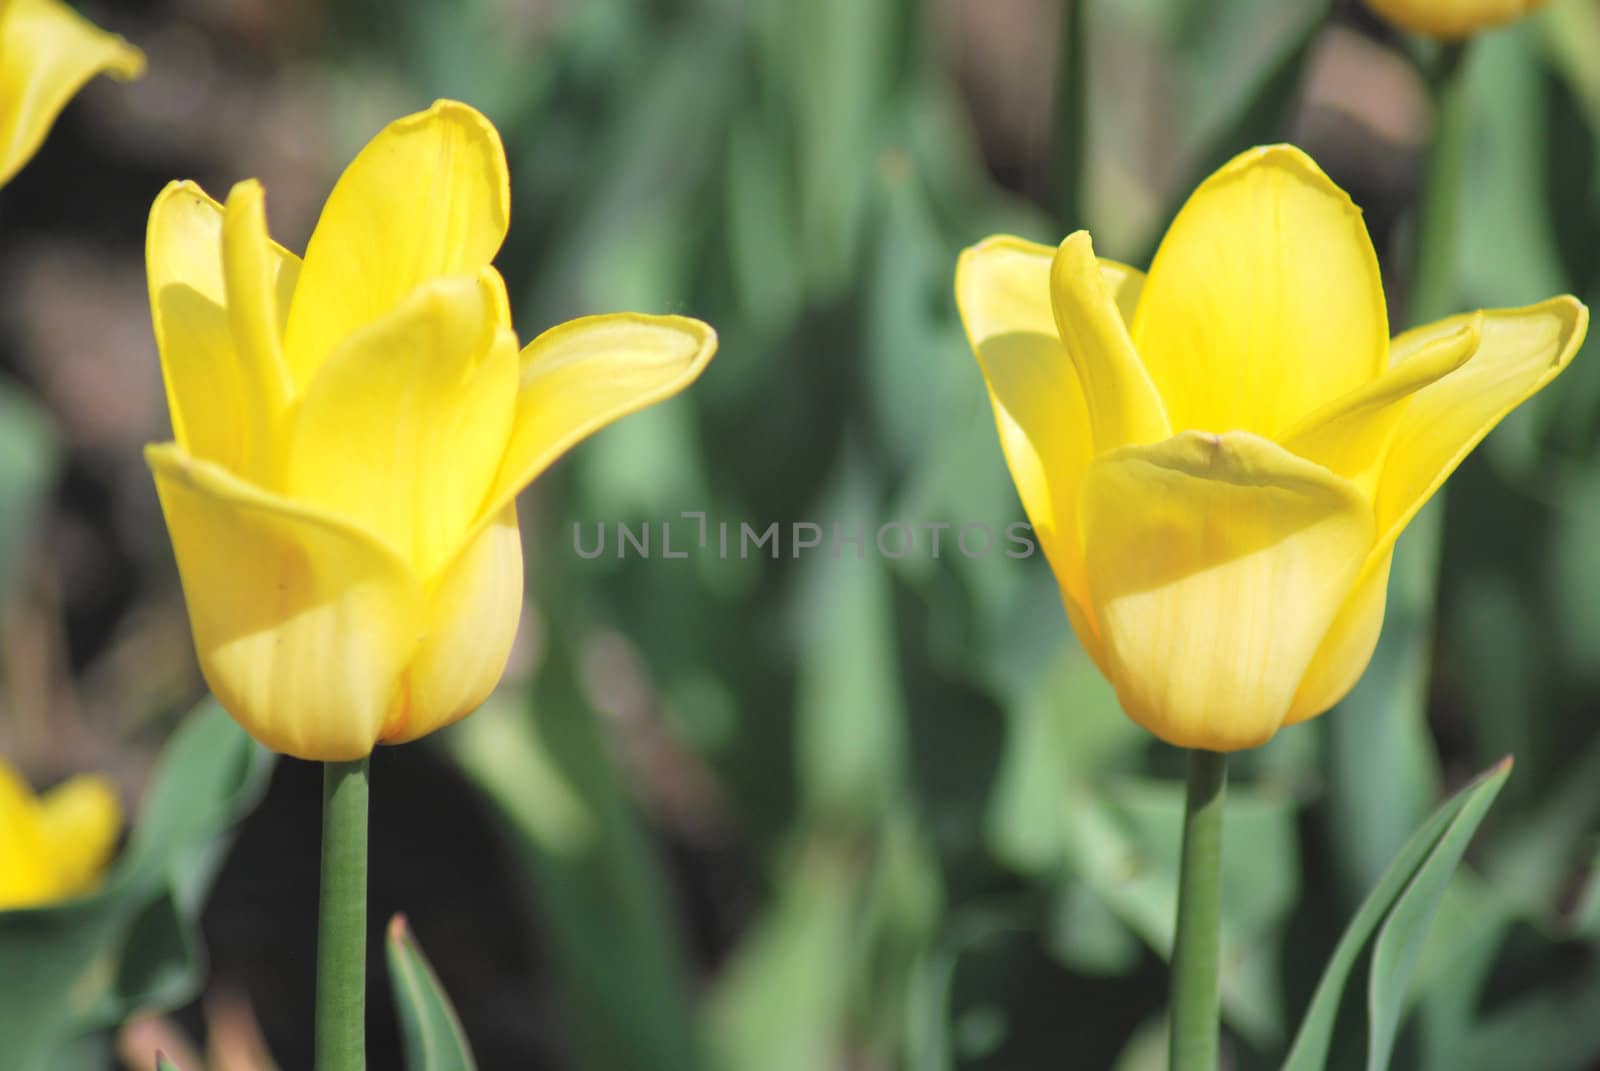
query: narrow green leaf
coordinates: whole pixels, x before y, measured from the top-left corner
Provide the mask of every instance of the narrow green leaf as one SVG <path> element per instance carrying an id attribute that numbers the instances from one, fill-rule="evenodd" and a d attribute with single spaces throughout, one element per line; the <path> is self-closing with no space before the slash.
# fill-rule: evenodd
<path id="1" fill-rule="evenodd" d="M 156 1065 L 157 1071 L 181 1071 L 181 1069 L 169 1058 L 163 1053 L 157 1051 L 156 1058 L 157 1061 Z"/>
<path id="2" fill-rule="evenodd" d="M 1413 878 L 1379 931 L 1370 967 L 1368 1000 L 1370 1021 L 1368 1071 L 1386 1071 L 1405 1010 L 1405 999 L 1417 958 L 1421 952 L 1434 915 L 1476 829 L 1509 774 L 1512 765 L 1508 759 L 1499 764 L 1465 802 L 1464 807 Z"/>
<path id="3" fill-rule="evenodd" d="M 407 1071 L 475 1071 L 476 1065 L 457 1015 L 435 973 L 407 926 L 404 916 L 396 914 L 390 922 L 386 944 L 391 986 L 401 1027 Z"/>
<path id="4" fill-rule="evenodd" d="M 1325 1064 L 1345 983 L 1369 937 L 1383 924 L 1382 955 L 1374 954 L 1373 977 L 1375 984 L 1383 961 L 1382 1009 L 1375 991 L 1371 1005 L 1373 1046 L 1369 1051 L 1376 1054 L 1380 1028 L 1387 1030 L 1391 1013 L 1396 1025 L 1410 970 L 1444 886 L 1459 863 L 1466 846 L 1511 771 L 1509 757 L 1485 772 L 1440 807 L 1403 847 L 1348 925 L 1323 973 L 1282 1071 L 1320 1071 Z M 1385 920 L 1399 914 L 1401 921 L 1391 931 Z"/>

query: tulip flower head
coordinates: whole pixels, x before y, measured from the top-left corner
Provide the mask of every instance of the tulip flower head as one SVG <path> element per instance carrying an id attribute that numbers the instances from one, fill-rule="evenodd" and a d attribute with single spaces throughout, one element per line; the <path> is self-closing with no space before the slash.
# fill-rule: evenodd
<path id="1" fill-rule="evenodd" d="M 91 775 L 76 776 L 37 798 L 21 776 L 0 760 L 0 910 L 42 906 L 92 891 L 98 884 L 115 847 L 123 819 L 116 794 L 102 777 Z"/>
<path id="2" fill-rule="evenodd" d="M 281 753 L 330 762 L 361 758 L 379 742 L 410 741 L 462 717 L 482 703 L 503 673 L 522 604 L 522 562 L 514 497 L 567 448 L 613 420 L 677 392 L 697 376 L 715 349 L 715 332 L 691 318 L 626 314 L 587 317 L 548 330 L 519 351 L 503 282 L 491 263 L 507 232 L 509 188 L 503 147 L 489 120 L 464 104 L 445 101 L 389 125 L 349 164 L 324 207 L 303 260 L 268 239 L 261 186 L 241 182 L 221 206 L 190 182 L 171 183 L 153 205 L 146 248 L 150 295 L 175 441 L 146 448 L 177 558 L 201 668 L 217 699 L 256 740 Z"/>
<path id="3" fill-rule="evenodd" d="M 1320 715 L 1348 693 L 1366 668 L 1380 631 L 1395 540 L 1416 512 L 1499 420 L 1561 372 L 1583 341 L 1588 310 L 1569 296 L 1527 307 L 1459 315 L 1390 338 L 1378 264 L 1359 209 L 1302 151 L 1286 145 L 1247 150 L 1196 189 L 1163 239 L 1148 274 L 1095 256 L 1087 232 L 1075 232 L 1054 249 L 1010 237 L 992 237 L 963 252 L 957 272 L 957 303 L 989 390 L 1009 471 L 1059 584 L 1072 627 L 1134 721 L 1177 746 L 1229 752 L 1265 743 L 1283 726 Z"/>
<path id="4" fill-rule="evenodd" d="M 125 81 L 139 76 L 146 66 L 143 54 L 119 36 L 102 31 L 57 0 L 0 0 L 0 184 L 7 183 L 38 149 L 52 124 L 70 99 L 95 75 L 104 72 Z"/>
<path id="5" fill-rule="evenodd" d="M 1367 5 L 1378 15 L 1397 26 L 1414 33 L 1450 41 L 1463 39 L 1475 33 L 1514 21 L 1542 6 L 1544 0 L 1366 0 Z"/>

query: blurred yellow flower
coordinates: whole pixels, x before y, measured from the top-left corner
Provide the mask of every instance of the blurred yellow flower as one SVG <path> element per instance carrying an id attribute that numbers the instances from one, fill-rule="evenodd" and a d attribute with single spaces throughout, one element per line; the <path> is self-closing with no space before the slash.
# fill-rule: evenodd
<path id="1" fill-rule="evenodd" d="M 146 448 L 176 553 L 201 667 L 218 700 L 255 738 L 273 750 L 313 760 L 348 760 L 367 755 L 376 743 L 410 741 L 463 717 L 483 701 L 503 673 L 522 605 L 522 560 L 515 505 L 516 494 L 570 446 L 611 421 L 679 391 L 701 373 L 717 340 L 707 325 L 684 317 L 619 314 L 584 318 L 552 328 L 518 351 L 503 280 L 490 264 L 508 229 L 509 186 L 502 144 L 489 120 L 464 104 L 443 101 L 389 126 L 363 149 L 334 186 L 302 261 L 267 238 L 262 187 L 252 181 L 235 185 L 224 208 L 191 183 L 169 184 L 153 205 L 146 248 L 152 311 L 176 442 Z"/>
<path id="2" fill-rule="evenodd" d="M 1367 5 L 1377 14 L 1401 28 L 1416 33 L 1446 40 L 1455 40 L 1467 37 L 1476 32 L 1516 20 L 1541 6 L 1545 0 L 1366 0 Z"/>
<path id="3" fill-rule="evenodd" d="M 75 776 L 37 799 L 19 775 L 0 760 L 0 910 L 40 906 L 89 892 L 97 886 L 120 833 L 122 818 L 118 799 L 106 779 L 92 775 Z"/>
<path id="4" fill-rule="evenodd" d="M 103 72 L 124 80 L 140 76 L 146 63 L 142 53 L 119 36 L 102 31 L 57 0 L 0 0 L 0 184 L 7 183 L 38 149 L 50 127 L 72 96 L 93 76 Z"/>
<path id="5" fill-rule="evenodd" d="M 1230 751 L 1262 744 L 1284 726 L 1319 715 L 1350 691 L 1368 663 L 1381 627 L 1394 540 L 1432 493 L 1502 417 L 1560 373 L 1583 341 L 1588 310 L 1569 296 L 1525 308 L 1460 315 L 1390 338 L 1378 266 L 1359 208 L 1299 149 L 1278 145 L 1241 153 L 1196 189 L 1165 236 L 1148 274 L 1095 257 L 1087 232 L 1074 233 L 1056 249 L 996 236 L 963 252 L 957 274 L 957 301 L 991 395 L 1004 453 L 1025 507 L 1059 583 L 1073 628 L 1135 722 L 1178 746 Z"/>

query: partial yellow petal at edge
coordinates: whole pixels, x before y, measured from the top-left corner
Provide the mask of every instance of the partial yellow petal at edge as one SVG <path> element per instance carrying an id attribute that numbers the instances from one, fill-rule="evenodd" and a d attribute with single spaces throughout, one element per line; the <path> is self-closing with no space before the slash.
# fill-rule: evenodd
<path id="1" fill-rule="evenodd" d="M 144 73 L 144 54 L 120 37 L 100 29 L 57 0 L 8 0 L 0 6 L 0 185 L 9 180 L 36 153 L 61 110 L 90 79 L 102 72 L 127 81 Z"/>
<path id="2" fill-rule="evenodd" d="M 1542 4 L 1544 0 L 1366 0 L 1369 7 L 1385 19 L 1406 30 L 1444 40 L 1459 40 L 1478 32 L 1510 22 L 1525 15 Z"/>
<path id="3" fill-rule="evenodd" d="M 699 376 L 717 349 L 717 333 L 704 322 L 682 316 L 618 313 L 578 318 L 547 330 L 525 345 L 520 356 L 521 370 L 511 437 L 481 516 L 480 527 L 492 519 L 558 457 L 580 441 L 618 419 L 677 394 Z"/>
<path id="4" fill-rule="evenodd" d="M 247 485 L 216 465 L 188 457 L 173 443 L 146 448 L 176 556 L 200 665 L 213 694 L 246 731 L 270 749 L 310 760 L 349 761 L 370 754 L 424 629 L 424 597 L 407 564 L 372 537 L 338 518 Z"/>
<path id="5" fill-rule="evenodd" d="M 0 758 L 0 859 L 6 864 L 0 867 L 0 911 L 46 903 L 55 895 L 55 877 L 39 815 L 40 807 L 27 781 Z"/>
<path id="6" fill-rule="evenodd" d="M 97 886 L 119 838 L 123 820 L 120 802 L 110 783 L 103 777 L 91 774 L 74 777 L 41 796 L 41 827 L 51 855 L 61 896 L 79 895 Z"/>
<path id="7" fill-rule="evenodd" d="M 428 606 L 426 631 L 406 678 L 404 693 L 391 709 L 383 731 L 383 743 L 404 743 L 454 723 L 479 707 L 499 683 L 509 657 L 523 605 L 522 551 L 515 502 L 506 505 L 442 575 Z"/>
<path id="8" fill-rule="evenodd" d="M 1370 505 L 1353 485 L 1265 440 L 1241 431 L 1215 435 L 1188 431 L 1156 445 L 1125 448 L 1096 459 L 1086 475 L 1083 504 L 1083 527 L 1090 588 L 1105 647 L 1108 674 L 1128 715 L 1153 733 L 1176 746 L 1232 751 L 1265 743 L 1283 723 L 1307 669 L 1358 577 L 1374 539 Z"/>

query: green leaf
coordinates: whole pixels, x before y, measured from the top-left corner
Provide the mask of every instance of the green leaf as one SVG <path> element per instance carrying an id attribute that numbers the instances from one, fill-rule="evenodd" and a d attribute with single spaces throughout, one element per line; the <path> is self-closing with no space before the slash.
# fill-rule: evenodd
<path id="1" fill-rule="evenodd" d="M 819 839 L 802 847 L 801 857 L 783 877 L 778 902 L 759 920 L 718 982 L 709 1002 L 709 1041 L 713 1067 L 721 1071 L 818 1071 L 839 1065 L 852 1002 L 847 976 L 857 952 L 859 904 L 863 877 L 855 860 Z"/>
<path id="2" fill-rule="evenodd" d="M 169 1009 L 192 999 L 201 982 L 204 964 L 197 931 L 198 915 L 224 853 L 223 833 L 251 809 L 263 791 L 275 757 L 254 743 L 215 703 L 207 702 L 182 725 L 164 752 L 127 845 L 104 886 L 91 896 L 41 908 L 0 913 L 0 1052 L 7 1054 L 7 1066 L 32 1071 L 58 1067 L 60 1047 L 85 1033 L 114 1024 L 135 1013 Z"/>
<path id="3" fill-rule="evenodd" d="M 1490 768 L 1439 808 L 1401 850 L 1357 912 L 1338 943 L 1313 996 L 1283 1071 L 1317 1071 L 1324 1068 L 1345 983 L 1369 937 L 1382 926 L 1369 979 L 1369 1071 L 1387 1067 L 1412 969 L 1439 901 L 1471 838 L 1510 773 L 1509 758 Z"/>
<path id="4" fill-rule="evenodd" d="M 165 1054 L 158 1052 L 156 1065 L 157 1071 L 182 1071 L 170 1058 L 168 1058 Z"/>
<path id="5" fill-rule="evenodd" d="M 476 1066 L 457 1015 L 435 973 L 407 926 L 404 916 L 396 914 L 390 922 L 386 946 L 391 985 L 402 1032 L 407 1071 L 475 1071 Z"/>

